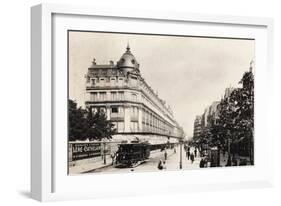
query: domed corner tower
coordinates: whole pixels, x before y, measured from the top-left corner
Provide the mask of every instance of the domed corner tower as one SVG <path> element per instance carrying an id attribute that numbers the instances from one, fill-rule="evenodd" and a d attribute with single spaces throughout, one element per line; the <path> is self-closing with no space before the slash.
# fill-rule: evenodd
<path id="1" fill-rule="evenodd" d="M 139 68 L 139 64 L 134 56 L 131 52 L 130 49 L 129 45 L 128 43 L 126 50 L 126 52 L 122 55 L 120 59 L 117 63 L 117 67 L 118 69 L 122 69 L 124 72 L 125 73 L 133 73 L 138 74 L 140 73 Z"/>

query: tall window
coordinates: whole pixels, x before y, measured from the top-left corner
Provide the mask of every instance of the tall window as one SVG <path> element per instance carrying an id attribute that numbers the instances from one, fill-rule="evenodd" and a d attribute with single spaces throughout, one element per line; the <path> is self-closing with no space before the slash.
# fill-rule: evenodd
<path id="1" fill-rule="evenodd" d="M 146 110 L 142 109 L 142 122 L 145 122 L 145 111 Z"/>
<path id="2" fill-rule="evenodd" d="M 112 101 L 116 101 L 117 99 L 117 92 L 111 92 L 111 99 Z"/>
<path id="3" fill-rule="evenodd" d="M 146 112 L 145 113 L 146 124 L 149 124 L 149 114 L 150 113 Z"/>
<path id="4" fill-rule="evenodd" d="M 118 96 L 120 97 L 118 97 L 120 101 L 124 100 L 124 92 L 122 91 L 123 92 L 118 92 Z"/>
<path id="5" fill-rule="evenodd" d="M 133 106 L 132 108 L 131 106 L 131 117 L 134 118 L 138 118 L 138 108 Z"/>
<path id="6" fill-rule="evenodd" d="M 97 92 L 94 92 L 90 93 L 90 101 L 98 101 L 98 93 Z"/>
<path id="7" fill-rule="evenodd" d="M 138 122 L 131 122 L 130 126 L 131 132 L 138 132 Z"/>
<path id="8" fill-rule="evenodd" d="M 145 122 L 142 122 L 142 131 L 145 132 L 146 130 L 146 126 Z"/>
<path id="9" fill-rule="evenodd" d="M 105 101 L 106 99 L 106 92 L 101 92 L 99 93 L 100 95 L 100 99 L 101 101 Z"/>

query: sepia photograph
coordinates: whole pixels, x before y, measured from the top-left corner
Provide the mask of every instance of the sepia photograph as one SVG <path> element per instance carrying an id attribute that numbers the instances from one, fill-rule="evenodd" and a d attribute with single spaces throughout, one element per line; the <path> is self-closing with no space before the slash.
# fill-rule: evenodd
<path id="1" fill-rule="evenodd" d="M 145 172 L 177 170 L 189 170 L 249 166 L 254 166 L 254 81 L 255 59 L 255 39 L 205 36 L 190 36 L 92 31 L 68 30 L 68 126 L 68 175 Z"/>

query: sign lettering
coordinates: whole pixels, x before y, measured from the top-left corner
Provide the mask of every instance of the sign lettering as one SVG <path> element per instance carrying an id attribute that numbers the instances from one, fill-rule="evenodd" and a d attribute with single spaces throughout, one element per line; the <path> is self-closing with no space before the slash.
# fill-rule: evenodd
<path id="1" fill-rule="evenodd" d="M 73 161 L 78 160 L 91 158 L 101 156 L 101 143 L 71 143 L 71 146 L 69 147 L 70 151 L 71 152 L 69 152 L 72 158 L 70 159 Z"/>

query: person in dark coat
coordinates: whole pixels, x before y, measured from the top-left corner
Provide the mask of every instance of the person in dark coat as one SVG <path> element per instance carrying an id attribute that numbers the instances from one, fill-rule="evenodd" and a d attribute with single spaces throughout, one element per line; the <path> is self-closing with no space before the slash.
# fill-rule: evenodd
<path id="1" fill-rule="evenodd" d="M 160 170 L 161 170 L 165 169 L 163 167 L 163 161 L 160 159 L 158 163 L 157 169 L 158 168 Z"/>
<path id="2" fill-rule="evenodd" d="M 190 157 L 190 151 L 188 150 L 186 154 L 189 161 Z"/>
<path id="3" fill-rule="evenodd" d="M 167 151 L 165 149 L 164 156 L 165 160 L 167 160 Z"/>
<path id="4" fill-rule="evenodd" d="M 191 162 L 193 165 L 194 159 L 194 154 L 192 153 L 191 152 L 190 157 Z"/>
<path id="5" fill-rule="evenodd" d="M 202 158 L 200 161 L 199 167 L 202 168 L 206 167 L 205 166 L 205 158 Z"/>

